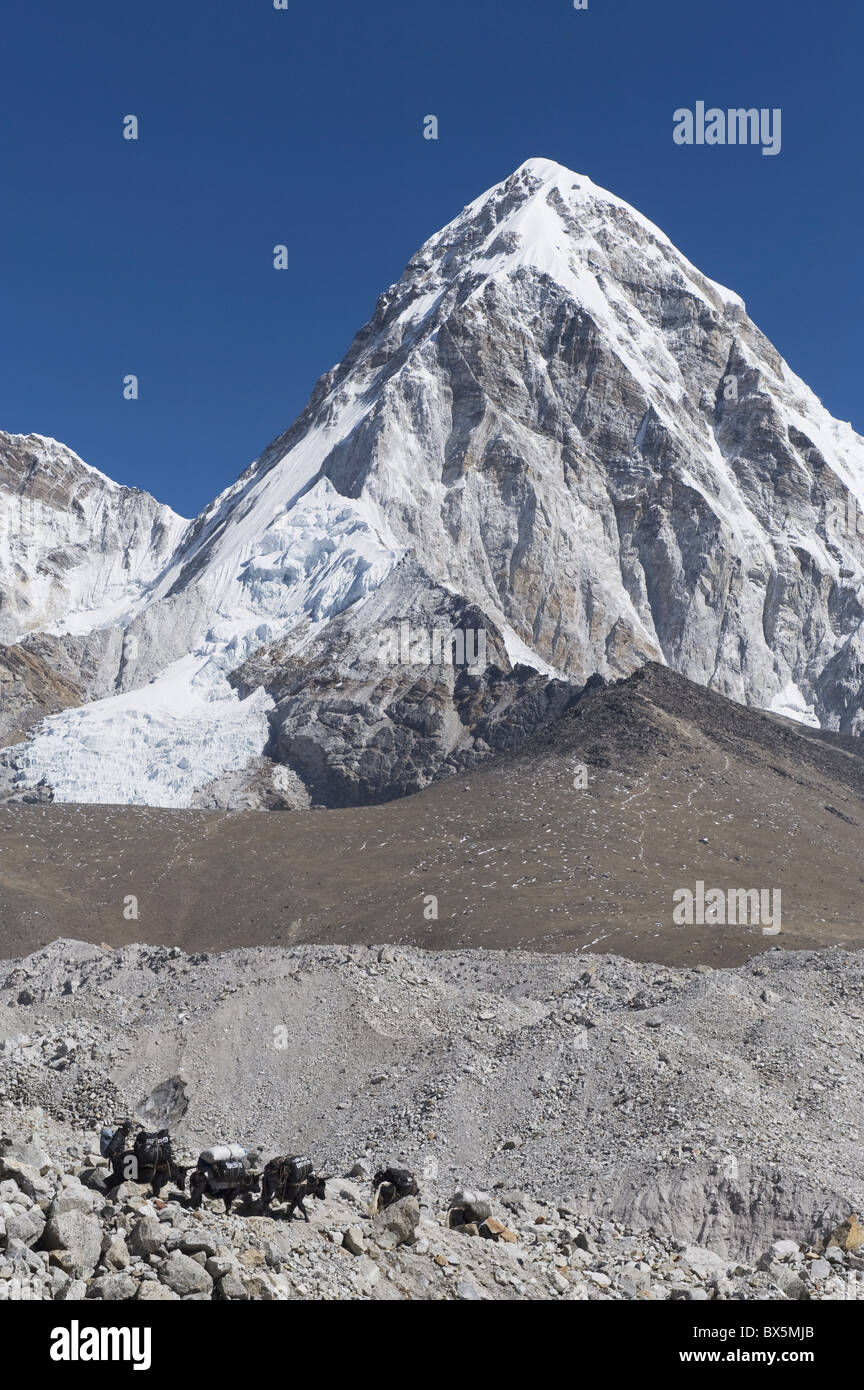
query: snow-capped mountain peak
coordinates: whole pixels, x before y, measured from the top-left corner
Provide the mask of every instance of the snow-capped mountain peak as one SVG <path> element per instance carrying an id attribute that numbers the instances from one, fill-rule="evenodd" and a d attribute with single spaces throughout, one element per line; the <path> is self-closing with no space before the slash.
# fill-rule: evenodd
<path id="1" fill-rule="evenodd" d="M 384 292 L 342 362 L 320 380 L 300 418 L 188 528 L 181 523 L 150 561 L 149 581 L 139 565 L 121 603 L 124 657 L 116 680 L 126 702 L 54 717 L 27 749 L 28 775 L 44 774 L 60 796 L 94 797 L 97 770 L 86 754 L 88 721 L 99 720 L 98 746 L 148 736 L 179 750 L 189 738 L 169 725 L 180 678 L 220 723 L 239 698 L 225 678 L 242 666 L 253 745 L 269 719 L 269 743 L 303 778 L 302 749 L 323 748 L 321 726 L 352 715 L 350 766 L 399 719 L 394 700 L 353 666 L 373 597 L 377 619 L 407 617 L 407 603 L 479 613 L 512 657 L 581 684 L 592 674 L 623 676 L 646 660 L 659 660 L 731 697 L 835 728 L 857 729 L 861 721 L 864 545 L 850 514 L 864 505 L 864 440 L 830 416 L 748 318 L 741 298 L 700 273 L 656 226 L 617 197 L 553 161 L 533 158 L 465 208 L 413 256 L 399 281 Z M 202 755 L 199 741 L 180 772 L 158 772 L 142 793 L 183 805 L 227 754 Z M 306 677 L 296 662 L 312 662 L 341 693 L 342 709 L 300 699 Z M 107 778 L 104 757 L 97 777 L 107 799 L 122 799 L 125 772 Z M 153 678 L 145 721 L 128 713 Z M 136 759 L 145 768 L 154 751 L 144 739 Z M 250 672 L 259 674 L 269 705 L 255 694 Z M 97 622 L 113 620 L 93 604 L 83 607 Z"/>

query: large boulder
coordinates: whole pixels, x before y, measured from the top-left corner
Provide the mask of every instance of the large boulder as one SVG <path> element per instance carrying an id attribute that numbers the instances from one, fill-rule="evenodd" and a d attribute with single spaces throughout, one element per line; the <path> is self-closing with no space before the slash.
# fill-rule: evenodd
<path id="1" fill-rule="evenodd" d="M 101 1256 L 103 1233 L 101 1222 L 97 1216 L 80 1210 L 72 1210 L 52 1215 L 45 1229 L 43 1247 L 51 1252 L 51 1263 L 62 1269 L 74 1279 L 86 1278 L 92 1273 Z"/>
<path id="2" fill-rule="evenodd" d="M 377 1214 L 372 1223 L 372 1235 L 375 1242 L 383 1249 L 394 1249 L 401 1245 L 413 1243 L 416 1238 L 416 1230 L 420 1220 L 420 1208 L 416 1197 L 409 1196 L 394 1203 L 383 1211 Z"/>
<path id="3" fill-rule="evenodd" d="M 213 1281 L 202 1265 L 179 1250 L 174 1250 L 159 1267 L 159 1280 L 182 1298 L 195 1294 L 211 1295 L 213 1287 Z"/>
<path id="4" fill-rule="evenodd" d="M 685 1248 L 680 1257 L 680 1263 L 692 1273 L 702 1278 L 722 1277 L 726 1274 L 732 1262 L 720 1255 L 706 1248 L 695 1245 L 690 1245 Z"/>
<path id="5" fill-rule="evenodd" d="M 78 1182 L 72 1182 L 59 1190 L 52 1201 L 49 1214 L 53 1217 L 74 1210 L 95 1213 L 101 1211 L 105 1204 L 104 1198 L 98 1192 L 84 1186 Z"/>
<path id="6" fill-rule="evenodd" d="M 35 1200 L 47 1198 L 53 1194 L 54 1189 L 49 1181 L 42 1176 L 37 1166 L 24 1163 L 8 1156 L 0 1157 L 0 1176 L 5 1180 L 13 1180 L 24 1194 Z"/>
<path id="7" fill-rule="evenodd" d="M 134 1224 L 127 1238 L 128 1251 L 133 1255 L 144 1257 L 158 1253 L 165 1245 L 167 1237 L 167 1230 L 158 1220 L 152 1217 L 143 1217 Z"/>

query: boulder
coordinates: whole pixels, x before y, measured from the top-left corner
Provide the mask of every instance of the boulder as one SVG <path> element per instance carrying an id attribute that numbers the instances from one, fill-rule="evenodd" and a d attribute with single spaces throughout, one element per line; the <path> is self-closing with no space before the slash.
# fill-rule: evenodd
<path id="1" fill-rule="evenodd" d="M 347 1249 L 351 1254 L 359 1256 L 365 1253 L 367 1246 L 364 1234 L 362 1228 L 356 1225 L 348 1227 L 344 1232 L 342 1239 L 343 1247 Z"/>
<path id="2" fill-rule="evenodd" d="M 167 1230 L 158 1220 L 152 1217 L 144 1217 L 135 1222 L 127 1238 L 127 1244 L 130 1254 L 140 1256 L 147 1256 L 155 1254 L 164 1248 L 167 1237 Z"/>
<path id="3" fill-rule="evenodd" d="M 77 1209 L 52 1215 L 46 1226 L 43 1241 L 44 1248 L 52 1252 L 50 1261 L 75 1279 L 85 1278 L 92 1273 L 101 1255 L 103 1234 L 101 1222 L 97 1216 Z"/>
<path id="4" fill-rule="evenodd" d="M 228 1300 L 247 1300 L 248 1292 L 238 1272 L 232 1270 L 225 1273 L 219 1281 L 218 1286 L 219 1297 Z"/>
<path id="5" fill-rule="evenodd" d="M 776 1261 L 798 1261 L 801 1257 L 801 1253 L 799 1245 L 795 1242 L 791 1240 L 779 1240 L 774 1242 L 771 1248 L 771 1254 Z"/>
<path id="6" fill-rule="evenodd" d="M 376 1216 L 372 1223 L 372 1232 L 375 1242 L 383 1249 L 394 1249 L 401 1245 L 412 1243 L 416 1237 L 416 1230 L 420 1220 L 420 1208 L 416 1197 L 409 1196 L 394 1203 Z"/>
<path id="7" fill-rule="evenodd" d="M 7 1177 L 6 1166 L 18 1164 L 24 1165 L 40 1174 L 46 1173 L 51 1165 L 50 1160 L 35 1138 L 33 1136 L 25 1140 L 15 1140 L 5 1136 L 0 1143 L 0 1176 Z"/>
<path id="8" fill-rule="evenodd" d="M 0 1207 L 0 1249 L 10 1247 L 17 1241 L 28 1247 L 34 1246 L 42 1235 L 45 1225 L 45 1218 L 39 1207 L 34 1205 L 28 1208 L 15 1204 L 3 1203 Z"/>
<path id="9" fill-rule="evenodd" d="M 725 1275 L 730 1265 L 730 1261 L 712 1251 L 698 1245 L 690 1245 L 685 1247 L 680 1257 L 680 1264 L 701 1278 L 709 1278 L 721 1275 Z"/>
<path id="10" fill-rule="evenodd" d="M 767 1272 L 772 1280 L 787 1298 L 794 1300 L 809 1299 L 810 1295 L 809 1289 L 792 1266 L 784 1262 L 775 1261 L 770 1266 Z"/>
<path id="11" fill-rule="evenodd" d="M 180 1296 L 170 1288 L 156 1281 L 147 1281 L 140 1284 L 137 1295 L 137 1301 L 179 1301 Z"/>
<path id="12" fill-rule="evenodd" d="M 847 1252 L 856 1252 L 864 1248 L 864 1227 L 856 1214 L 852 1214 L 842 1224 L 833 1231 L 826 1243 L 827 1247 L 835 1246 Z"/>
<path id="13" fill-rule="evenodd" d="M 51 1217 L 75 1210 L 87 1212 L 100 1212 L 105 1204 L 104 1198 L 97 1192 L 87 1188 L 79 1183 L 73 1183 L 59 1190 L 52 1201 L 49 1212 Z"/>
<path id="14" fill-rule="evenodd" d="M 127 1268 L 130 1262 L 130 1255 L 125 1240 L 118 1235 L 111 1238 L 103 1251 L 103 1263 L 108 1269 L 121 1271 Z"/>
<path id="15" fill-rule="evenodd" d="M 101 1276 L 91 1281 L 87 1295 L 88 1299 L 100 1299 L 106 1301 L 126 1301 L 134 1299 L 138 1291 L 138 1283 L 129 1275 L 118 1272 L 113 1272 Z"/>
<path id="16" fill-rule="evenodd" d="M 162 1263 L 159 1270 L 159 1281 L 183 1298 L 193 1294 L 211 1295 L 213 1287 L 213 1282 L 203 1265 L 176 1249 Z"/>
<path id="17" fill-rule="evenodd" d="M 35 1201 L 53 1196 L 54 1189 L 49 1181 L 43 1177 L 37 1167 L 16 1161 L 7 1155 L 0 1159 L 0 1176 L 6 1180 L 11 1180 L 16 1183 L 20 1191 Z"/>

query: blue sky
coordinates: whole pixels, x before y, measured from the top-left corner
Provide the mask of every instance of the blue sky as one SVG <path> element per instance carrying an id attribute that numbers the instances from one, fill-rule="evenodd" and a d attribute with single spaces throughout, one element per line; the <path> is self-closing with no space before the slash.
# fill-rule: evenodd
<path id="1" fill-rule="evenodd" d="M 864 301 L 861 58 L 864 20 L 849 0 L 727 0 L 721 5 L 695 5 L 693 0 L 592 0 L 579 12 L 569 0 L 436 0 L 436 4 L 294 0 L 277 12 L 271 0 L 155 0 L 134 4 L 105 0 L 9 0 L 5 16 L 0 148 L 3 363 L 0 379 L 0 428 L 54 435 L 118 481 L 144 487 L 189 516 L 231 481 L 299 413 L 320 373 L 335 363 L 416 248 L 474 197 L 532 156 L 554 158 L 617 193 L 654 220 L 705 273 L 742 293 L 752 317 L 834 413 L 863 432 L 861 332 Z M 719 107 L 783 108 L 782 154 L 764 158 L 758 148 L 675 146 L 672 112 L 701 100 Z M 132 112 L 141 122 L 138 142 L 122 139 L 122 118 Z M 121 385 L 127 372 L 139 376 L 140 398 L 125 402 Z M 421 123 L 428 113 L 439 118 L 439 141 L 424 141 Z M 289 269 L 274 271 L 272 247 L 289 246 Z"/>

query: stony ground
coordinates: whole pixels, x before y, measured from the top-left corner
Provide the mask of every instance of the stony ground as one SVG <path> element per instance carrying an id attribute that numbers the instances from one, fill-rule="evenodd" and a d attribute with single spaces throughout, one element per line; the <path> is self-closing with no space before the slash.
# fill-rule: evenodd
<path id="1" fill-rule="evenodd" d="M 282 1290 L 300 1280 L 301 1245 L 311 1262 L 310 1290 L 326 1286 L 331 1296 L 455 1296 L 462 1281 L 499 1296 L 634 1296 L 680 1286 L 684 1246 L 710 1249 L 714 1296 L 770 1296 L 771 1270 L 754 1271 L 776 1240 L 800 1246 L 805 1274 L 843 1220 L 864 1210 L 861 1152 L 864 1082 L 864 959 L 850 952 L 796 953 L 773 949 L 736 970 L 669 969 L 602 956 L 311 947 L 187 956 L 177 948 L 130 946 L 118 950 L 61 940 L 21 961 L 0 963 L 0 1126 L 15 1144 L 36 1145 L 36 1173 L 3 1192 L 6 1249 L 27 1262 L 52 1260 L 39 1227 L 19 1249 L 7 1208 L 37 1206 L 49 1218 L 56 1187 L 77 1184 L 101 1125 L 133 1112 L 150 1127 L 169 1122 L 182 1163 L 213 1142 L 238 1140 L 267 1154 L 308 1152 L 334 1179 L 309 1231 L 292 1225 Z M 417 1172 L 422 1202 L 418 1241 L 380 1259 L 345 1255 L 344 1232 L 352 1223 L 380 1247 L 362 1214 L 371 1193 L 350 1173 L 401 1162 Z M 267 1263 L 267 1241 L 285 1242 L 286 1222 L 191 1214 L 174 1201 L 157 1213 L 164 1233 L 205 1229 L 240 1256 L 247 1240 Z M 441 1217 L 456 1187 L 489 1191 L 495 1212 L 520 1238 L 510 1249 L 442 1230 Z M 832 1275 L 816 1265 L 832 1298 L 858 1292 L 854 1249 Z M 129 1190 L 99 1218 L 105 1232 L 137 1220 L 142 1194 Z"/>
<path id="2" fill-rule="evenodd" d="M 284 1208 L 268 1219 L 256 1214 L 254 1199 L 245 1211 L 226 1217 L 220 1201 L 194 1213 L 168 1188 L 168 1199 L 153 1200 L 145 1188 L 127 1182 L 107 1200 L 102 1192 L 105 1170 L 96 1154 L 73 1158 L 77 1137 L 36 1112 L 18 1113 L 14 1122 L 21 1139 L 4 1141 L 0 1162 L 0 1299 L 202 1300 L 386 1299 L 431 1300 L 549 1299 L 864 1300 L 864 1229 L 854 1222 L 839 1228 L 824 1252 L 786 1240 L 775 1242 L 754 1265 L 683 1241 L 632 1230 L 625 1224 L 584 1218 L 572 1202 L 538 1202 L 521 1191 L 499 1191 L 493 1198 L 503 1231 L 496 1242 L 448 1228 L 439 1202 L 409 1198 L 372 1217 L 369 1163 L 358 1161 L 351 1177 L 330 1180 L 326 1202 L 310 1202 L 312 1221 L 286 1221 Z"/>

